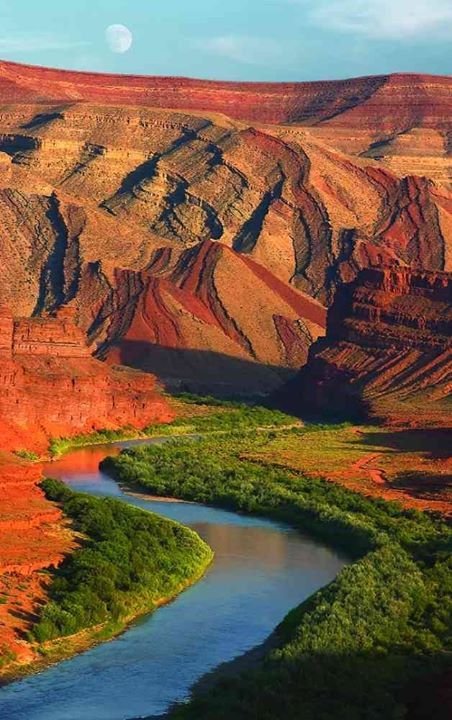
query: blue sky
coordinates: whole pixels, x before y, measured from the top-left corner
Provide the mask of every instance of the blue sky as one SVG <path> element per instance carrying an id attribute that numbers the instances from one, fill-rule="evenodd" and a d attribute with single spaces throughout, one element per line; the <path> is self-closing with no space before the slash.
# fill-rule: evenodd
<path id="1" fill-rule="evenodd" d="M 209 78 L 269 81 L 327 79 L 401 71 L 452 74 L 452 0 L 0 0 L 0 58 L 23 62 L 75 69 L 113 72 L 192 76 Z M 112 24 L 124 24 L 133 34 L 133 44 L 126 53 L 113 52 L 105 40 L 105 29 Z"/>

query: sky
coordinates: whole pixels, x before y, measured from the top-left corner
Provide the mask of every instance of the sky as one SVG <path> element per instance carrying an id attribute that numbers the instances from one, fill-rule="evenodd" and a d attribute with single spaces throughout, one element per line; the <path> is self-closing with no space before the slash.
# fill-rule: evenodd
<path id="1" fill-rule="evenodd" d="M 0 58 L 33 64 L 81 70 L 160 75 L 177 75 L 217 79 L 271 81 L 329 79 L 394 72 L 419 72 L 452 75 L 452 0 L 0 0 Z M 112 25 L 124 25 L 127 30 L 110 29 Z"/>

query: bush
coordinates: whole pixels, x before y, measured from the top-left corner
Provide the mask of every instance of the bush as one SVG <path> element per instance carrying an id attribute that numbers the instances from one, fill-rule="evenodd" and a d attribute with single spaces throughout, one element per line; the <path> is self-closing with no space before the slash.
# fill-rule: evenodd
<path id="1" fill-rule="evenodd" d="M 258 442 L 265 443 L 265 434 L 251 438 L 232 433 L 216 439 L 212 437 L 193 442 L 179 440 L 159 446 L 143 446 L 123 451 L 119 456 L 105 460 L 102 467 L 125 483 L 148 489 L 151 493 L 178 497 L 283 520 L 347 550 L 356 562 L 343 569 L 335 581 L 289 613 L 278 629 L 279 645 L 258 669 L 214 685 L 204 696 L 196 692 L 192 701 L 171 713 L 173 718 L 204 720 L 331 720 L 379 720 L 405 717 L 405 687 L 419 677 L 450 662 L 452 601 L 451 532 L 446 526 L 422 513 L 402 509 L 397 504 L 365 497 L 337 485 L 270 465 L 257 464 L 243 459 L 243 453 Z"/>
<path id="2" fill-rule="evenodd" d="M 41 642 L 73 634 L 82 629 L 105 623 L 110 620 L 120 621 L 153 608 L 158 600 L 171 597 L 200 573 L 212 559 L 211 550 L 193 531 L 169 520 L 109 498 L 102 499 L 76 493 L 59 481 L 47 478 L 41 485 L 47 497 L 61 504 L 64 512 L 73 522 L 74 528 L 87 539 L 56 571 L 50 589 L 50 602 L 43 608 L 39 620 L 32 630 L 35 639 Z"/>

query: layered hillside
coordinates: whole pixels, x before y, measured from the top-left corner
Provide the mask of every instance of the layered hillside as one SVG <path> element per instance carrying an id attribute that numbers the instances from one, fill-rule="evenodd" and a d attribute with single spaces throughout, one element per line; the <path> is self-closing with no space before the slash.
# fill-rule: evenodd
<path id="1" fill-rule="evenodd" d="M 71 302 L 78 310 L 78 320 L 88 336 L 91 351 L 103 358 L 122 360 L 160 373 L 173 385 L 197 382 L 197 388 L 234 386 L 241 373 L 247 390 L 255 377 L 254 390 L 271 389 L 280 378 L 302 363 L 310 342 L 322 331 L 323 319 L 317 304 L 330 305 L 336 288 L 366 266 L 399 265 L 439 271 L 452 269 L 452 196 L 449 179 L 451 79 L 435 77 L 402 75 L 322 83 L 264 84 L 225 83 L 169 78 L 113 76 L 68 72 L 0 62 L 0 295 L 18 316 L 39 315 Z"/>
<path id="2" fill-rule="evenodd" d="M 256 122 L 314 124 L 322 122 L 340 127 L 383 128 L 393 131 L 415 125 L 438 128 L 439 123 L 451 118 L 451 78 L 417 74 L 399 74 L 365 77 L 336 81 L 272 83 L 225 82 L 173 77 L 118 75 L 69 71 L 4 62 L 0 62 L 0 90 L 5 102 L 32 102 L 36 103 L 78 101 L 142 106 L 218 112 L 236 119 Z"/>
<path id="3" fill-rule="evenodd" d="M 404 269 L 368 269 L 360 272 L 356 280 L 340 289 L 328 314 L 327 335 L 311 347 L 308 362 L 286 393 L 303 409 L 335 413 L 340 412 L 349 417 L 371 417 L 422 426 L 427 423 L 450 426 L 452 419 L 452 277 L 450 273 L 415 272 Z"/>
<path id="4" fill-rule="evenodd" d="M 156 373 L 168 387 L 206 392 L 214 386 L 217 391 L 254 394 L 265 392 L 281 383 L 286 375 L 284 368 L 297 368 L 306 361 L 307 351 L 312 341 L 325 331 L 325 310 L 319 303 L 277 279 L 273 274 L 247 257 L 239 255 L 223 245 L 205 241 L 173 259 L 169 250 L 157 254 L 146 271 L 116 270 L 113 288 L 98 314 L 108 328 L 100 349 L 100 356 L 111 362 L 127 364 Z"/>
<path id="5" fill-rule="evenodd" d="M 105 428 L 117 429 L 126 426 L 141 428 L 147 424 L 172 419 L 172 412 L 157 390 L 154 377 L 125 368 L 111 368 L 91 357 L 83 334 L 73 323 L 73 310 L 62 307 L 55 317 L 35 318 L 14 318 L 6 308 L 0 308 L 0 381 L 2 389 L 0 400 L 1 450 L 34 450 L 40 452 L 45 451 L 51 437 L 70 437 L 77 434 Z"/>

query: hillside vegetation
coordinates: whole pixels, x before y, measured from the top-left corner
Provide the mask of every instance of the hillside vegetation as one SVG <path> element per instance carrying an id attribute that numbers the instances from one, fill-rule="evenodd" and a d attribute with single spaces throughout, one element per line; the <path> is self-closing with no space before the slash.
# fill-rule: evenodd
<path id="1" fill-rule="evenodd" d="M 127 505 L 111 498 L 101 499 L 75 492 L 57 480 L 47 479 L 41 484 L 48 498 L 58 502 L 82 538 L 80 546 L 56 571 L 49 591 L 50 597 L 32 631 L 33 638 L 40 643 L 76 633 L 81 630 L 109 623 L 110 635 L 119 630 L 131 618 L 154 608 L 163 601 L 171 598 L 200 576 L 212 558 L 212 551 L 195 532 L 163 517 Z"/>
<path id="2" fill-rule="evenodd" d="M 124 450 L 118 457 L 105 459 L 103 468 L 128 485 L 143 488 L 155 494 L 173 496 L 283 520 L 347 551 L 356 561 L 341 572 L 336 580 L 290 613 L 278 629 L 279 645 L 257 669 L 214 685 L 206 694 L 196 693 L 190 704 L 175 709 L 171 717 L 187 720 L 239 720 L 361 719 L 404 718 L 412 687 L 419 679 L 450 664 L 452 594 L 450 549 L 451 532 L 443 523 L 426 515 L 383 500 L 373 500 L 326 481 L 273 465 L 244 459 L 247 453 L 263 448 L 273 434 L 265 433 L 244 437 L 239 433 L 193 441 L 176 440 L 163 446 L 150 446 Z M 299 439 L 304 430 L 284 431 Z"/>

